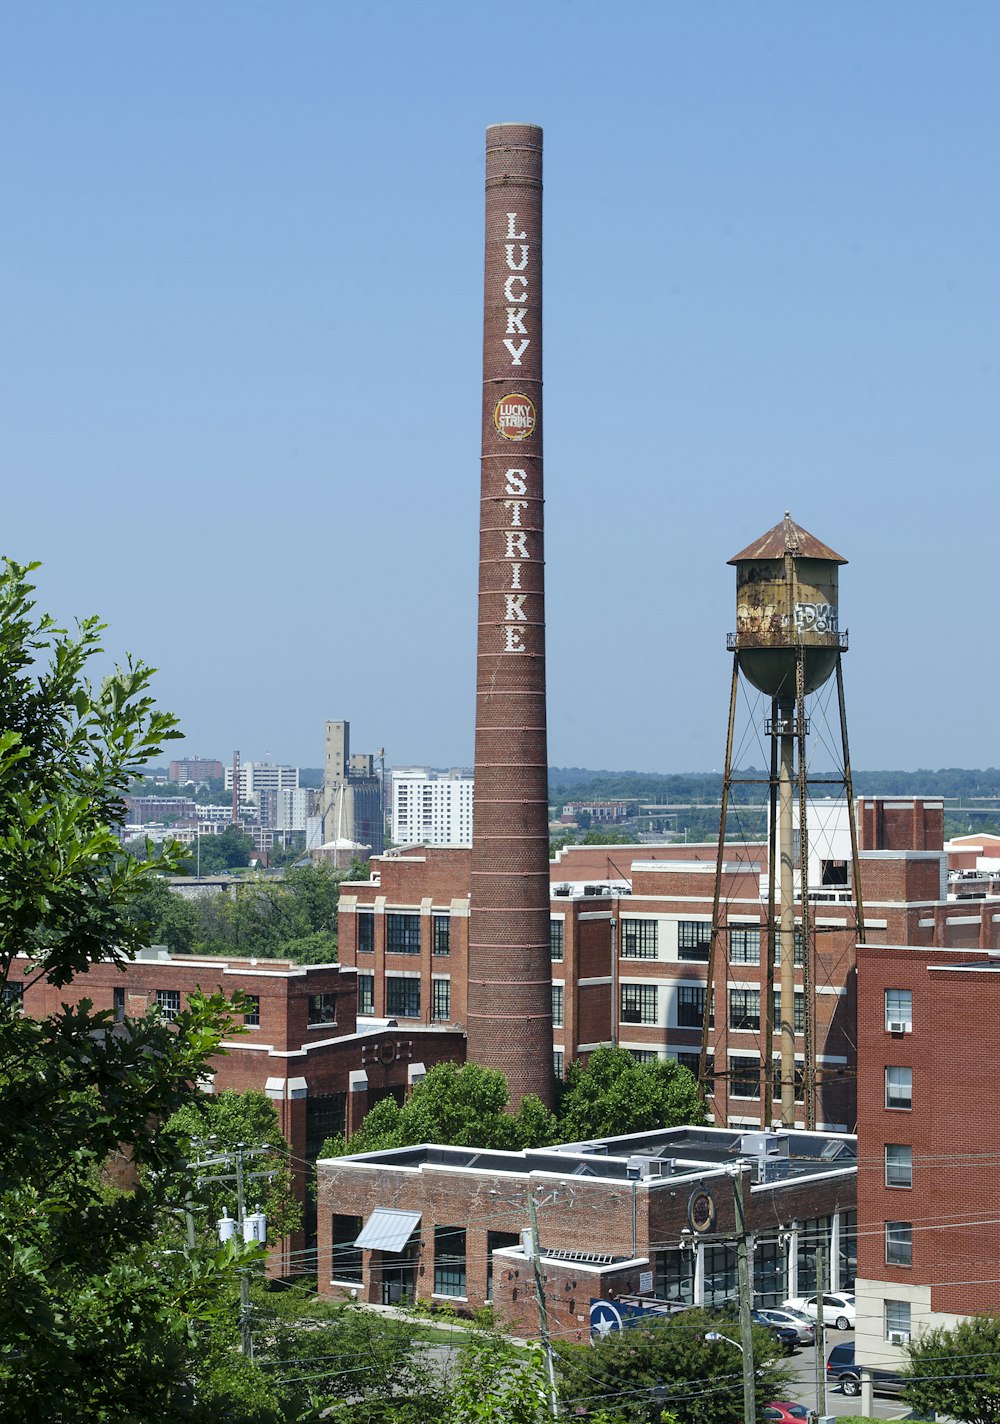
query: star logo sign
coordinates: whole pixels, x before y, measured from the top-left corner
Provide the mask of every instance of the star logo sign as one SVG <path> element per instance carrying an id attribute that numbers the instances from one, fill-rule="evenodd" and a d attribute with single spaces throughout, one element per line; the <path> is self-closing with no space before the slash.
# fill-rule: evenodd
<path id="1" fill-rule="evenodd" d="M 592 1338 L 604 1339 L 613 1331 L 622 1329 L 622 1318 L 620 1313 L 614 1305 L 606 1301 L 596 1300 L 591 1303 L 590 1312 L 590 1322 Z"/>

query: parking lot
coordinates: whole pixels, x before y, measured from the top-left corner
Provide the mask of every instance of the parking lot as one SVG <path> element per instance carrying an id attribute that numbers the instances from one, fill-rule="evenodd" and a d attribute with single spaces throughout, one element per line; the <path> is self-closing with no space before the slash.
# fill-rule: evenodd
<path id="1" fill-rule="evenodd" d="M 786 1361 L 796 1380 L 789 1390 L 789 1399 L 816 1408 L 816 1346 L 801 1348 Z M 845 1396 L 837 1385 L 828 1389 L 827 1413 L 836 1416 L 860 1416 L 864 1413 L 861 1398 Z M 907 1418 L 910 1410 L 898 1399 L 875 1395 L 870 1417 L 889 1420 Z M 854 1331 L 841 1332 L 828 1328 L 826 1332 L 826 1355 L 835 1344 L 854 1342 Z"/>

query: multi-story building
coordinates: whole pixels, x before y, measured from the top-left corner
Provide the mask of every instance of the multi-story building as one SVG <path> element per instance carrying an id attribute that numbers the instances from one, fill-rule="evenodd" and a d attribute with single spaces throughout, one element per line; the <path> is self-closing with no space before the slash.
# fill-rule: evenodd
<path id="1" fill-rule="evenodd" d="M 538 1319 L 529 1237 L 529 1193 L 536 1199 L 540 1258 L 550 1329 L 557 1339 L 589 1339 L 591 1300 L 670 1306 L 715 1304 L 733 1299 L 737 1291 L 734 1177 L 739 1176 L 748 1230 L 754 1235 L 752 1286 L 755 1303 L 764 1307 L 815 1289 L 818 1247 L 828 1263 L 823 1284 L 848 1289 L 854 1279 L 856 1140 L 853 1136 L 815 1133 L 756 1133 L 687 1127 L 520 1152 L 423 1145 L 319 1162 L 318 1280 L 321 1294 L 389 1303 L 400 1299 L 447 1300 L 467 1314 L 489 1302 L 517 1334 L 537 1335 Z"/>
<path id="2" fill-rule="evenodd" d="M 429 768 L 394 768 L 392 774 L 392 839 L 398 845 L 421 844 L 447 846 L 472 846 L 474 776 L 470 770 L 437 771 Z"/>
<path id="3" fill-rule="evenodd" d="M 224 775 L 223 762 L 216 760 L 196 757 L 171 761 L 168 770 L 167 781 L 182 784 L 193 782 L 197 783 L 222 779 Z"/>
<path id="4" fill-rule="evenodd" d="M 436 1063 L 463 1058 L 463 1035 L 444 1025 L 398 1027 L 394 1020 L 359 1014 L 356 971 L 337 965 L 299 965 L 286 961 L 172 955 L 155 946 L 124 966 L 97 963 L 60 990 L 34 978 L 28 959 L 16 959 L 6 989 L 30 1015 L 41 1017 L 87 997 L 96 1010 L 112 1011 L 117 1019 L 143 1017 L 155 1004 L 169 1020 L 181 1010 L 192 990 L 242 992 L 249 1001 L 240 1032 L 222 1044 L 225 1052 L 212 1061 L 210 1077 L 201 1084 L 205 1092 L 259 1090 L 272 1099 L 291 1152 L 290 1162 L 297 1192 L 306 1212 L 304 1232 L 275 1245 L 271 1268 L 285 1274 L 300 1260 L 293 1254 L 315 1243 L 315 1198 L 311 1190 L 315 1162 L 326 1137 L 355 1130 L 370 1107 L 387 1095 L 399 1100 Z M 219 880 L 215 893 L 228 887 Z"/>
<path id="5" fill-rule="evenodd" d="M 565 848 L 551 864 L 552 1006 L 556 1072 L 602 1043 L 618 1043 L 638 1057 L 669 1057 L 697 1070 L 708 981 L 716 846 L 674 844 L 667 846 L 581 846 Z M 373 860 L 369 880 L 344 885 L 339 913 L 340 957 L 360 970 L 359 986 L 376 1013 L 400 1014 L 405 1020 L 466 1024 L 469 854 L 458 848 L 411 847 Z M 858 804 L 861 883 L 867 943 L 992 948 L 1000 943 L 990 900 L 960 904 L 949 898 L 940 801 L 863 798 Z M 719 1124 L 753 1129 L 772 1116 L 761 1112 L 765 969 L 768 845 L 727 845 L 720 900 L 722 927 L 714 970 L 708 1068 L 714 1071 L 713 1111 Z M 814 932 L 815 1051 L 817 1062 L 817 1120 L 822 1131 L 850 1130 L 856 1121 L 857 909 L 851 885 L 850 850 L 843 803 L 831 802 L 812 818 L 808 896 Z M 804 1065 L 804 945 L 795 942 L 797 1057 Z M 771 990 L 780 1019 L 780 981 L 776 975 Z"/>
<path id="6" fill-rule="evenodd" d="M 309 849 L 344 849 L 350 844 L 365 847 L 373 854 L 381 854 L 385 841 L 382 778 L 376 773 L 373 754 L 350 753 L 350 723 L 346 721 L 329 721 L 325 724 L 324 779 L 320 811 L 321 825 L 321 845 L 314 845 L 311 836 L 306 838 Z"/>
<path id="7" fill-rule="evenodd" d="M 905 1362 L 904 1343 L 927 1327 L 952 1325 L 963 1316 L 1000 1311 L 1000 1227 L 995 1216 L 996 1164 L 1000 1150 L 1000 1117 L 994 1110 L 995 1026 L 1000 1015 L 1000 955 L 996 951 L 997 900 L 980 907 L 951 905 L 946 925 L 964 942 L 951 948 L 904 942 L 862 946 L 858 957 L 858 1122 L 862 1156 L 858 1181 L 857 1355 L 860 1362 L 892 1369 Z"/>
<path id="8" fill-rule="evenodd" d="M 299 788 L 299 767 L 249 761 L 240 761 L 238 765 L 239 793 L 241 801 L 259 798 L 263 792 Z M 225 768 L 225 791 L 231 792 L 233 787 L 234 768 L 230 765 Z"/>

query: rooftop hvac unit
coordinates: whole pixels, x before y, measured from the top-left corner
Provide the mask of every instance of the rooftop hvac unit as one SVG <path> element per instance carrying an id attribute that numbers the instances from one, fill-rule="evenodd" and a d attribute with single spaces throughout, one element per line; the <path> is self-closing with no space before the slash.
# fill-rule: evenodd
<path id="1" fill-rule="evenodd" d="M 889 1332 L 889 1343 L 896 1346 L 902 1346 L 908 1343 L 910 1339 L 910 1331 L 895 1330 Z"/>

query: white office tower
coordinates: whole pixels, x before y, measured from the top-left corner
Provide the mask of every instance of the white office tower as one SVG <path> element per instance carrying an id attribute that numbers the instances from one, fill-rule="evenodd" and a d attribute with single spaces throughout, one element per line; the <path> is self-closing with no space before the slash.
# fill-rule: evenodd
<path id="1" fill-rule="evenodd" d="M 437 771 L 427 768 L 397 768 L 392 771 L 392 837 L 397 845 L 420 844 L 471 846 L 474 778 L 470 770 Z"/>

